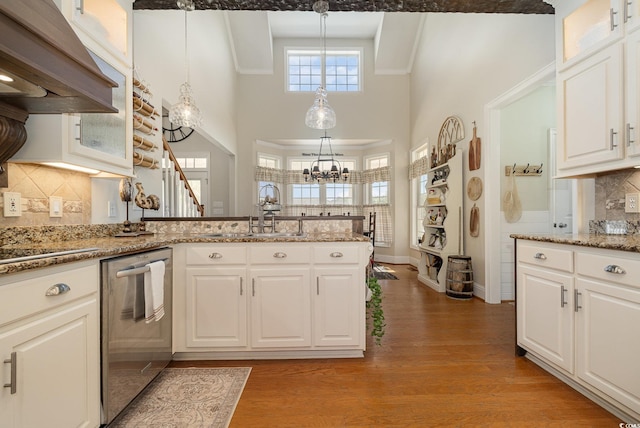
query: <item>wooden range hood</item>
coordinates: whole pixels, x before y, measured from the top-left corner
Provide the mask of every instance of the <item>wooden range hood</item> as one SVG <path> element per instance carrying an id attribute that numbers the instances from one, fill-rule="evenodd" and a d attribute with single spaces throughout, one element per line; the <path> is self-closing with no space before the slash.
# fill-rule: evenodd
<path id="1" fill-rule="evenodd" d="M 0 82 L 0 164 L 4 163 L 20 149 L 26 140 L 25 122 L 30 114 L 75 113 L 109 113 L 118 111 L 112 106 L 112 88 L 118 85 L 103 74 L 67 21 L 52 0 L 0 0 L 0 73 L 14 78 L 14 83 Z"/>

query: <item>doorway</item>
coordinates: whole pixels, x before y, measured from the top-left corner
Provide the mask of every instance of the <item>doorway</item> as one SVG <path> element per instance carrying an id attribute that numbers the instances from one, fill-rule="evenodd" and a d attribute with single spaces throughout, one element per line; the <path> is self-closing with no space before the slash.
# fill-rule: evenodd
<path id="1" fill-rule="evenodd" d="M 567 190 L 562 183 L 556 183 L 553 178 L 555 151 L 554 122 L 547 123 L 536 115 L 543 109 L 555 119 L 556 111 L 555 95 L 545 104 L 540 104 L 540 93 L 546 88 L 555 88 L 555 64 L 552 63 L 490 103 L 485 108 L 486 121 L 489 125 L 489 138 L 491 142 L 488 148 L 486 169 L 486 200 L 487 214 L 484 225 L 488 232 L 485 241 L 486 270 L 485 275 L 485 300 L 488 304 L 515 299 L 514 284 L 515 265 L 514 260 L 514 240 L 509 236 L 513 233 L 532 234 L 552 232 L 554 222 L 558 225 L 563 220 L 573 218 L 572 213 L 565 212 L 566 204 L 562 206 L 554 201 L 567 197 Z M 543 163 L 544 175 L 536 177 L 516 177 L 522 204 L 522 215 L 518 221 L 508 224 L 502 211 L 502 198 L 507 182 L 505 166 L 515 164 L 522 165 Z M 532 107 L 528 106 L 528 97 L 532 98 Z M 571 211 L 575 205 L 571 203 Z"/>

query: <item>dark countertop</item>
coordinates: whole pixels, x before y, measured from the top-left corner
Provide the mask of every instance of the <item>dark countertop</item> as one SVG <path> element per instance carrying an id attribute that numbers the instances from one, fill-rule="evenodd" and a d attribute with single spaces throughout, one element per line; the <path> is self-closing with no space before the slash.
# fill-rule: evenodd
<path id="1" fill-rule="evenodd" d="M 37 259 L 13 263 L 0 264 L 0 275 L 14 273 L 66 263 L 91 259 L 98 259 L 129 254 L 136 252 L 184 243 L 236 243 L 240 242 L 253 243 L 285 243 L 342 242 L 370 242 L 369 238 L 361 234 L 329 232 L 330 233 L 308 233 L 303 237 L 270 237 L 266 238 L 232 237 L 202 237 L 197 234 L 165 234 L 145 235 L 134 237 L 102 237 L 51 242 L 36 244 L 15 245 L 5 246 L 13 249 L 41 247 L 48 248 L 54 246 L 58 251 L 65 250 L 75 250 L 85 248 L 96 248 L 91 251 Z"/>
<path id="2" fill-rule="evenodd" d="M 517 239 L 531 240 L 534 241 L 573 245 L 588 247 L 626 251 L 640 253 L 640 235 L 616 235 L 594 234 L 511 234 L 510 237 Z"/>

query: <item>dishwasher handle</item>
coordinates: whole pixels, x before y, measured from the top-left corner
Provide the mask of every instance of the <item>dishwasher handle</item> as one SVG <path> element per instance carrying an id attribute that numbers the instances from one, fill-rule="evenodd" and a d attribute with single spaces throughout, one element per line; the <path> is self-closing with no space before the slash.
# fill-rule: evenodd
<path id="1" fill-rule="evenodd" d="M 150 261 L 143 266 L 137 267 L 131 267 L 117 271 L 116 276 L 117 278 L 121 278 L 139 274 L 147 272 L 150 270 L 149 264 L 159 261 L 168 261 L 167 257 L 166 258 Z"/>

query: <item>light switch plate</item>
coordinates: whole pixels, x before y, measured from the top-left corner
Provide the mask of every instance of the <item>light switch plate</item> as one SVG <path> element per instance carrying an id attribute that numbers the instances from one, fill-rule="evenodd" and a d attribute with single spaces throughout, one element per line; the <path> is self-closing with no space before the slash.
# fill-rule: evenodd
<path id="1" fill-rule="evenodd" d="M 17 217 L 21 216 L 21 194 L 17 192 L 3 192 L 4 213 L 4 217 Z"/>
<path id="2" fill-rule="evenodd" d="M 640 193 L 625 193 L 625 213 L 640 213 Z"/>
<path id="3" fill-rule="evenodd" d="M 49 198 L 50 216 L 52 218 L 59 218 L 63 216 L 63 201 L 62 197 L 56 196 L 50 196 Z"/>

